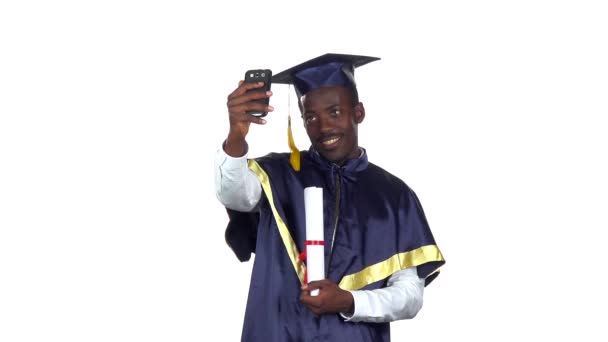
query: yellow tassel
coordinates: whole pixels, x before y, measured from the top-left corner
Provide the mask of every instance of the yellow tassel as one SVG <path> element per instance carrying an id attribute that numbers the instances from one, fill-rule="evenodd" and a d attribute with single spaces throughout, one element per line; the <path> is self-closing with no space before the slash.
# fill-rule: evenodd
<path id="1" fill-rule="evenodd" d="M 299 171 L 300 169 L 300 152 L 295 145 L 292 133 L 291 126 L 291 117 L 292 116 L 288 115 L 288 143 L 291 151 L 290 160 L 291 165 L 295 171 Z"/>

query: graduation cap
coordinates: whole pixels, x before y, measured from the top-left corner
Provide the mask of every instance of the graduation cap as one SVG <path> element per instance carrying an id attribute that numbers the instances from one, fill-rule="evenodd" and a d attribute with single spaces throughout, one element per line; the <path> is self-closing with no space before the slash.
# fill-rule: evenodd
<path id="1" fill-rule="evenodd" d="M 369 63 L 381 59 L 376 57 L 328 53 L 312 59 L 276 74 L 272 78 L 273 84 L 293 84 L 299 98 L 309 92 L 316 89 L 323 87 L 341 86 L 356 89 L 356 83 L 354 77 L 354 69 Z"/>
<path id="2" fill-rule="evenodd" d="M 313 90 L 324 87 L 342 86 L 352 89 L 356 92 L 356 84 L 354 76 L 354 69 L 379 59 L 381 58 L 368 56 L 328 53 L 302 63 L 276 74 L 272 78 L 272 83 L 277 84 L 293 84 L 300 103 L 302 96 Z M 300 168 L 300 158 L 299 151 L 296 147 L 293 138 L 291 130 L 291 119 L 289 115 L 288 126 L 288 138 L 289 146 L 292 151 L 290 161 L 293 168 L 298 172 Z"/>

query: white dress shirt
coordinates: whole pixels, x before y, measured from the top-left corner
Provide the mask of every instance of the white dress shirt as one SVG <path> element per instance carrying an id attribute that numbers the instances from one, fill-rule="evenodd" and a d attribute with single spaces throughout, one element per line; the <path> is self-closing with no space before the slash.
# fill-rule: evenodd
<path id="1" fill-rule="evenodd" d="M 418 277 L 416 267 L 411 267 L 394 273 L 389 277 L 387 287 L 373 290 L 362 290 L 350 291 L 354 300 L 354 312 L 351 317 L 341 314 L 347 321 L 386 322 L 403 319 L 414 318 L 422 306 L 424 286 L 424 280 Z M 241 157 L 235 158 L 227 155 L 221 147 L 216 154 L 215 165 L 215 174 L 216 196 L 225 207 L 242 212 L 250 212 L 256 210 L 262 194 L 261 185 L 256 175 L 247 167 L 247 154 Z"/>

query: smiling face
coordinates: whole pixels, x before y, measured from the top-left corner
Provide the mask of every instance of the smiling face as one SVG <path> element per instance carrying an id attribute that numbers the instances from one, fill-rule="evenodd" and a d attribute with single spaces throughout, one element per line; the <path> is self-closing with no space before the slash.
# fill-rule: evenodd
<path id="1" fill-rule="evenodd" d="M 341 165 L 347 160 L 359 157 L 357 127 L 364 119 L 365 111 L 362 103 L 354 103 L 351 90 L 344 87 L 324 87 L 313 90 L 302 97 L 302 109 L 304 125 L 313 147 L 328 161 Z"/>

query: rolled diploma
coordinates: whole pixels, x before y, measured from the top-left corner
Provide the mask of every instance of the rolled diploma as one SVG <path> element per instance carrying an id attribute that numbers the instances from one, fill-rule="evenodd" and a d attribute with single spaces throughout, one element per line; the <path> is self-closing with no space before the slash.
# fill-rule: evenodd
<path id="1" fill-rule="evenodd" d="M 314 244 L 324 240 L 323 200 L 323 188 L 309 187 L 304 189 L 305 210 L 306 228 L 306 238 L 307 242 L 306 246 L 307 274 L 307 282 L 325 279 L 324 258 L 324 244 Z M 319 290 L 310 291 L 312 296 L 318 295 Z"/>

